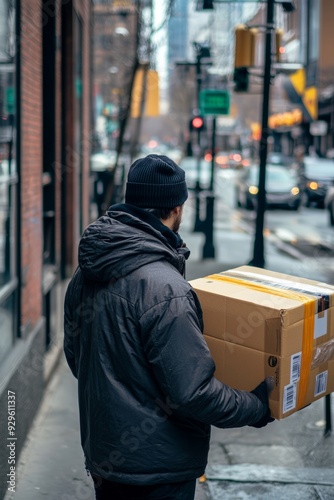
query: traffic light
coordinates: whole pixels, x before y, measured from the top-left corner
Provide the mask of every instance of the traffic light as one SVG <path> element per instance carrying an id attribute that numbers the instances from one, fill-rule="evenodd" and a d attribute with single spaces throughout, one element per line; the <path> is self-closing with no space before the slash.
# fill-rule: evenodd
<path id="1" fill-rule="evenodd" d="M 204 130 L 205 126 L 203 117 L 199 116 L 195 116 L 190 120 L 189 127 L 190 131 L 196 130 L 194 131 L 200 131 Z"/>
<path id="2" fill-rule="evenodd" d="M 249 67 L 254 65 L 255 55 L 257 28 L 249 28 L 244 25 L 238 25 L 235 30 L 235 47 L 234 68 Z"/>
<path id="3" fill-rule="evenodd" d="M 249 81 L 248 67 L 254 66 L 255 56 L 257 29 L 248 27 L 244 25 L 238 25 L 235 30 L 235 46 L 234 69 L 234 75 L 233 79 L 235 83 L 235 92 L 244 92 L 248 91 Z"/>
<path id="4" fill-rule="evenodd" d="M 213 0 L 197 0 L 196 5 L 196 11 L 207 10 L 213 10 L 214 8 L 213 4 Z"/>
<path id="5" fill-rule="evenodd" d="M 275 49 L 276 55 L 276 60 L 278 63 L 281 62 L 282 56 L 285 52 L 285 49 L 283 45 L 283 30 L 281 29 L 276 29 L 275 37 L 276 43 L 276 51 Z"/>
<path id="6" fill-rule="evenodd" d="M 248 68 L 244 67 L 234 68 L 234 74 L 233 79 L 235 83 L 235 86 L 234 91 L 237 92 L 245 92 L 248 90 L 249 82 Z"/>

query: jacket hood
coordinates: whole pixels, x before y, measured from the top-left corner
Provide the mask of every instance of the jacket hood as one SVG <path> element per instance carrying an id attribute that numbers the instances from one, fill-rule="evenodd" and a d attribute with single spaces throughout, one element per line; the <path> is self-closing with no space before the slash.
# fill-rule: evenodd
<path id="1" fill-rule="evenodd" d="M 80 267 L 85 277 L 93 281 L 104 282 L 125 276 L 140 267 L 149 263 L 160 260 L 167 260 L 183 274 L 184 270 L 185 260 L 189 255 L 189 251 L 186 247 L 182 247 L 182 241 L 179 237 L 180 248 L 173 248 L 167 238 L 157 229 L 147 222 L 142 220 L 131 213 L 123 211 L 128 206 L 124 204 L 110 208 L 106 214 L 88 226 L 80 241 L 78 258 Z M 151 219 L 155 226 L 161 225 L 165 234 L 169 232 L 175 237 L 177 236 L 153 216 L 136 207 L 139 217 L 143 212 L 145 219 Z"/>

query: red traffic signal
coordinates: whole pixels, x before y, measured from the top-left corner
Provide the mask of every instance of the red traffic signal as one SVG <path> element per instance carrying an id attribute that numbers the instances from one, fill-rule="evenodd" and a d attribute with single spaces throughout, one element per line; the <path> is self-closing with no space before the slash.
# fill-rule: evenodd
<path id="1" fill-rule="evenodd" d="M 204 129 L 204 119 L 200 116 L 194 116 L 190 121 L 190 129 L 199 131 Z"/>

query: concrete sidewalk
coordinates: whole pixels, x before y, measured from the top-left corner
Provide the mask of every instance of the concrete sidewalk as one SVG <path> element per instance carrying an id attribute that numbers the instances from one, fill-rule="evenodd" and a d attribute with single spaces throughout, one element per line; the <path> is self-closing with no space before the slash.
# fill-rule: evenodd
<path id="1" fill-rule="evenodd" d="M 283 421 L 276 422 L 263 429 L 246 428 L 225 430 L 213 428 L 209 461 L 206 475 L 208 480 L 203 484 L 197 483 L 196 500 L 235 500 L 239 499 L 292 500 L 306 500 L 315 499 L 329 500 L 334 498 L 334 437 L 323 438 L 323 399 Z M 17 475 L 17 484 L 16 493 L 7 495 L 6 499 L 21 500 L 89 500 L 94 498 L 91 479 L 86 475 L 80 443 L 76 391 L 77 385 L 63 358 L 49 387 L 21 457 Z"/>
<path id="2" fill-rule="evenodd" d="M 277 421 L 263 429 L 244 428 L 225 430 L 213 428 L 206 482 L 197 484 L 196 500 L 248 500 L 314 499 L 327 500 L 334 499 L 334 436 L 323 437 L 324 413 L 324 398 L 299 412 L 281 421 Z M 37 417 L 21 456 L 17 474 L 16 493 L 7 495 L 5 500 L 86 500 L 94 498 L 91 478 L 86 475 L 80 443 L 77 401 L 77 384 L 63 357 L 58 368 L 48 387 Z M 191 212 L 185 214 L 182 235 L 192 252 L 187 268 L 187 280 L 246 264 L 250 260 L 252 248 L 252 236 L 234 227 L 233 220 L 221 218 L 219 235 L 216 240 L 216 259 L 202 261 L 201 254 L 204 238 L 202 234 L 192 232 Z M 290 259 L 279 256 L 274 248 L 269 246 L 267 250 L 268 268 L 292 274 L 294 264 Z"/>

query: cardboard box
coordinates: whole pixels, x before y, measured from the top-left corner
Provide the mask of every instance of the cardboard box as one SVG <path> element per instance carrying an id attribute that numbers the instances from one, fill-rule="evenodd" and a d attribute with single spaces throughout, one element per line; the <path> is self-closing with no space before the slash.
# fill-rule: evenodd
<path id="1" fill-rule="evenodd" d="M 293 355 L 289 357 L 278 357 L 270 354 L 227 342 L 204 335 L 216 365 L 215 375 L 218 380 L 236 389 L 251 391 L 262 381 L 267 377 L 273 376 L 275 385 L 273 390 L 270 394 L 269 402 L 272 415 L 277 419 L 282 419 L 293 413 L 298 409 L 298 397 L 300 397 L 300 379 Z M 334 360 L 332 359 L 310 370 L 305 398 L 300 407 L 307 405 L 329 393 L 334 392 Z"/>
<path id="2" fill-rule="evenodd" d="M 218 379 L 236 388 L 251 390 L 267 376 L 274 375 L 275 387 L 270 399 L 271 410 L 275 418 L 283 418 L 319 398 L 333 391 L 334 369 L 334 287 L 323 283 L 247 266 L 243 266 L 232 270 L 191 281 L 202 305 L 204 318 L 204 334 L 216 364 L 216 374 Z"/>

